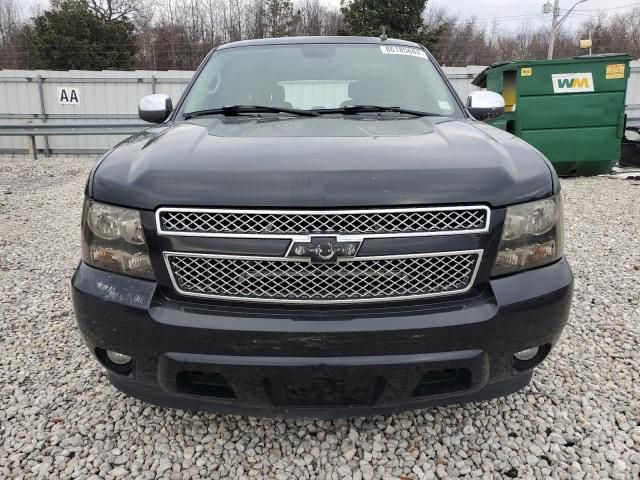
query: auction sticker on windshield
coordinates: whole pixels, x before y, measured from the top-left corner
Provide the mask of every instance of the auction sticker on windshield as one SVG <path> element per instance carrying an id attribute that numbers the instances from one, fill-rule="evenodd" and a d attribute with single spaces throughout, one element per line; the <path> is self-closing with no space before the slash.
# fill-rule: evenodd
<path id="1" fill-rule="evenodd" d="M 404 55 L 414 56 L 418 57 L 427 58 L 427 53 L 423 50 L 419 48 L 413 47 L 409 47 L 393 45 L 383 45 L 380 47 L 383 54 Z"/>

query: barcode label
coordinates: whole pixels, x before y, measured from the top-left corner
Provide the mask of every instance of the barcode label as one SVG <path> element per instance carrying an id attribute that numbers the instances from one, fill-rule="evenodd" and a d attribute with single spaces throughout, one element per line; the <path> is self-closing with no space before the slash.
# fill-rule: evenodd
<path id="1" fill-rule="evenodd" d="M 393 45 L 383 45 L 380 47 L 383 54 L 402 55 L 406 55 L 424 58 L 427 58 L 427 55 L 425 51 L 419 48 Z"/>

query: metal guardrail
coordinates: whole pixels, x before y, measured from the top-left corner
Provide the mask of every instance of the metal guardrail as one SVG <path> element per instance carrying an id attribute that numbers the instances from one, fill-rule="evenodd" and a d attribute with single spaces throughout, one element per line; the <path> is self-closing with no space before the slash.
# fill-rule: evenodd
<path id="1" fill-rule="evenodd" d="M 29 153 L 33 159 L 37 159 L 36 136 L 69 135 L 131 135 L 139 132 L 151 126 L 151 124 L 136 123 L 138 124 L 80 124 L 76 125 L 60 124 L 40 124 L 36 125 L 28 124 L 22 124 L 0 125 L 0 136 L 26 136 Z"/>
<path id="2" fill-rule="evenodd" d="M 640 104 L 631 104 L 626 106 L 627 116 L 627 126 L 640 127 Z"/>
<path id="3" fill-rule="evenodd" d="M 75 147 L 87 142 L 73 140 L 74 136 L 83 135 L 75 129 L 81 129 L 93 147 L 93 135 L 127 135 L 139 130 L 116 130 L 121 126 L 110 124 L 121 122 L 128 125 L 140 121 L 136 113 L 122 113 L 123 105 L 134 105 L 143 95 L 161 92 L 170 93 L 176 98 L 192 77 L 193 72 L 170 71 L 100 72 L 89 72 L 19 71 L 0 72 L 0 123 L 18 125 L 18 129 L 12 128 L 9 134 L 5 125 L 0 125 L 0 153 L 24 151 L 16 140 L 8 137 L 27 136 L 29 152 L 36 152 L 32 144 L 34 136 L 20 131 L 19 127 L 32 128 L 31 121 L 38 127 L 51 121 L 57 130 L 39 130 L 37 136 L 39 151 L 48 156 L 52 150 L 48 136 L 56 135 L 56 152 L 75 153 L 97 153 L 108 149 L 110 142 L 95 139 L 95 148 L 84 149 Z M 61 86 L 74 87 L 83 90 L 80 106 L 60 106 L 56 88 Z M 84 125 L 93 121 L 102 124 L 108 124 L 107 133 L 94 130 L 96 125 Z M 67 127 L 75 128 L 69 133 L 60 131 L 57 125 L 69 121 Z M 103 104 L 104 97 L 114 99 L 108 107 Z"/>
<path id="4" fill-rule="evenodd" d="M 132 135 L 152 126 L 148 123 L 122 124 L 48 124 L 44 123 L 42 124 L 0 124 L 0 136 L 27 136 L 27 146 L 29 153 L 33 159 L 37 159 L 36 136 L 75 135 Z M 640 104 L 627 105 L 627 126 L 640 127 Z M 44 152 L 48 155 L 48 144 Z M 1 118 L 6 116 L 0 115 Z"/>

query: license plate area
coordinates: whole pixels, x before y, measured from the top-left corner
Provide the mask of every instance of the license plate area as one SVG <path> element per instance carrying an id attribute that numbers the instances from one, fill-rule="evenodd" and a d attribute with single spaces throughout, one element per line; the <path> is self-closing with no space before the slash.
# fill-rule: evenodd
<path id="1" fill-rule="evenodd" d="M 299 378 L 284 377 L 278 376 L 264 379 L 264 388 L 271 401 L 275 406 L 292 407 L 326 407 L 349 406 L 361 406 L 374 405 L 385 388 L 385 381 L 384 377 L 368 376 L 337 375 L 335 376 L 318 376 Z"/>

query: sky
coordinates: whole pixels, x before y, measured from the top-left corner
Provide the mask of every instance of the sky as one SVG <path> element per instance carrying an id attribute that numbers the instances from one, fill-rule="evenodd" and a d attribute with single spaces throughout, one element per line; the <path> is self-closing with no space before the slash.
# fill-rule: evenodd
<path id="1" fill-rule="evenodd" d="M 500 27 L 517 27 L 523 23 L 528 23 L 534 25 L 551 24 L 551 16 L 542 14 L 543 5 L 549 1 L 554 4 L 554 0 L 429 0 L 429 7 L 443 7 L 462 18 L 476 17 L 481 22 L 491 26 L 495 16 Z M 592 15 L 596 15 L 601 11 L 622 13 L 636 7 L 640 7 L 640 0 L 587 0 L 578 6 L 567 22 L 567 27 L 576 24 Z M 45 7 L 49 4 L 49 0 L 21 0 L 25 6 L 32 7 L 35 3 Z M 565 10 L 569 9 L 578 0 L 560 0 L 560 7 Z M 340 0 L 321 0 L 326 6 L 336 7 L 340 6 Z"/>
<path id="2" fill-rule="evenodd" d="M 461 17 L 470 17 L 475 16 L 479 21 L 486 22 L 491 25 L 494 15 L 497 19 L 500 26 L 516 27 L 524 22 L 528 22 L 534 25 L 551 23 L 551 16 L 542 14 L 543 5 L 548 1 L 554 4 L 554 0 L 429 0 L 429 6 L 435 6 L 444 7 L 452 13 L 457 13 Z M 640 7 L 640 0 L 588 0 L 578 6 L 570 18 L 571 23 L 578 23 L 587 17 L 600 11 L 622 12 L 630 10 L 635 6 Z M 560 0 L 560 9 L 568 9 L 578 0 Z M 340 0 L 324 0 L 326 5 L 336 6 L 340 4 Z"/>

